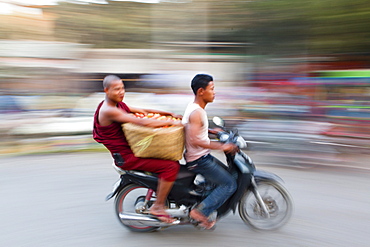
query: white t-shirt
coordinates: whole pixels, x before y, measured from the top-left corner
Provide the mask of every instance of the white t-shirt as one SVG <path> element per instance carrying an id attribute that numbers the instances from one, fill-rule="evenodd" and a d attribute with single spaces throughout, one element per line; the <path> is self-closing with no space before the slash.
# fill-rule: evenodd
<path id="1" fill-rule="evenodd" d="M 197 145 L 193 144 L 195 139 L 197 139 L 205 142 L 210 143 L 210 140 L 208 136 L 208 130 L 209 126 L 208 123 L 208 119 L 206 111 L 197 104 L 192 102 L 188 104 L 188 105 L 183 116 L 182 122 L 185 127 L 185 152 L 184 157 L 187 162 L 193 161 L 205 155 L 210 153 L 210 150 L 204 148 Z M 201 130 L 199 135 L 194 135 L 188 131 L 188 127 L 189 117 L 193 111 L 198 109 L 202 110 L 201 111 L 202 117 L 202 125 Z"/>

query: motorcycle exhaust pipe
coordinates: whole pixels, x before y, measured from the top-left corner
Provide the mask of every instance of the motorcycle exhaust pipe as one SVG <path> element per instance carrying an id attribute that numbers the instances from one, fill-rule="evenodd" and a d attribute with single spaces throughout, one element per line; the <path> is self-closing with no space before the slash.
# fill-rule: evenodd
<path id="1" fill-rule="evenodd" d="M 174 222 L 170 223 L 166 223 L 161 221 L 155 217 L 150 215 L 146 215 L 130 213 L 121 213 L 120 212 L 119 217 L 122 223 L 126 225 L 139 226 L 144 226 L 163 227 L 178 225 L 180 222 L 180 220 L 175 220 Z"/>

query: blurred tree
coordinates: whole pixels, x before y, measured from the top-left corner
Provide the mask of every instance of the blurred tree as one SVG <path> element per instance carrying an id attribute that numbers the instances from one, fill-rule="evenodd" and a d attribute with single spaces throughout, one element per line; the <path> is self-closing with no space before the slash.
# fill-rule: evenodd
<path id="1" fill-rule="evenodd" d="M 329 0 L 325 1 L 315 0 L 310 3 L 309 13 L 311 26 L 309 40 L 310 50 L 315 53 L 340 53 L 363 52 L 369 52 L 370 36 L 370 31 L 369 27 L 370 19 L 370 2 L 366 0 L 354 0 L 350 1 L 342 0 Z"/>
<path id="2" fill-rule="evenodd" d="M 306 54 L 308 50 L 306 50 L 309 32 L 309 17 L 307 11 L 309 6 L 302 4 L 302 1 L 280 0 L 261 0 L 259 1 L 249 1 L 245 3 L 244 8 L 248 8 L 250 11 L 250 28 L 247 35 L 253 44 L 252 52 L 255 54 L 262 55 L 301 54 Z"/>
<path id="3" fill-rule="evenodd" d="M 370 2 L 366 0 L 313 0 L 309 1 L 277 0 L 229 0 L 225 1 L 217 0 L 164 0 L 156 4 L 123 1 L 111 1 L 107 0 L 108 4 L 78 4 L 60 1 L 59 5 L 43 7 L 43 11 L 54 19 L 54 32 L 50 34 L 43 28 L 36 28 L 31 25 L 15 25 L 13 21 L 1 21 L 0 30 L 0 38 L 7 39 L 46 39 L 93 44 L 97 48 L 147 48 L 152 47 L 152 42 L 226 42 L 247 43 L 253 45 L 232 51 L 239 54 L 275 55 L 290 54 L 298 55 L 305 54 L 318 54 L 360 52 L 368 52 L 370 41 L 370 30 L 368 26 L 370 19 Z M 232 50 L 221 49 L 212 52 L 227 52 Z"/>
<path id="4" fill-rule="evenodd" d="M 55 21 L 55 26 L 56 36 L 59 40 L 76 42 L 90 44 L 94 44 L 96 48 L 147 48 L 150 37 L 150 5 L 142 3 L 128 2 L 121 2 L 109 1 L 109 4 L 102 5 L 98 4 L 81 5 L 66 2 L 62 2 L 57 6 L 51 10 L 57 17 Z"/>
<path id="5" fill-rule="evenodd" d="M 370 2 L 366 0 L 355 0 L 351 1 L 343 0 L 330 0 L 324 1 L 320 0 L 302 1 L 280 0 L 258 0 L 246 2 L 245 7 L 250 9 L 253 21 L 251 39 L 256 41 L 257 53 L 264 53 L 269 54 L 279 52 L 289 51 L 296 53 L 300 51 L 311 54 L 320 54 L 354 52 L 368 52 L 370 40 L 370 29 L 367 27 L 370 22 Z"/>

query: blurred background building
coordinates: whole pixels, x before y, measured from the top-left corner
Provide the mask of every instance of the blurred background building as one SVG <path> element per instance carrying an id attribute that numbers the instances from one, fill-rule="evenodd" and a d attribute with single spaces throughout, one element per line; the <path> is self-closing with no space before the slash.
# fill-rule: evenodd
<path id="1" fill-rule="evenodd" d="M 92 114 L 98 101 L 102 100 L 102 79 L 109 74 L 116 74 L 123 79 L 128 90 L 126 101 L 144 106 L 148 105 L 175 111 L 181 114 L 191 97 L 190 80 L 196 73 L 209 73 L 215 77 L 217 95 L 216 102 L 209 106 L 210 115 L 217 114 L 226 118 L 230 125 L 238 126 L 252 143 L 251 148 L 283 153 L 299 150 L 300 156 L 336 157 L 330 162 L 337 162 L 340 153 L 368 153 L 370 133 L 370 58 L 369 54 L 370 32 L 368 25 L 370 21 L 370 3 L 364 0 L 310 1 L 243 1 L 176 0 L 150 1 L 111 1 L 105 0 L 37 1 L 5 0 L 0 2 L 0 108 L 2 120 L 0 132 L 3 136 L 0 153 L 17 153 L 35 149 L 36 142 L 46 150 L 82 148 L 86 149 L 95 148 L 91 135 Z"/>

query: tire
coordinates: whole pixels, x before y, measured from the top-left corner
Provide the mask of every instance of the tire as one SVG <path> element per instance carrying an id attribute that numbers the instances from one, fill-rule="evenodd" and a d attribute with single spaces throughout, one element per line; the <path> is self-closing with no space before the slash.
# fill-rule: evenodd
<path id="1" fill-rule="evenodd" d="M 161 227 L 129 225 L 124 224 L 119 216 L 120 213 L 135 213 L 139 214 L 149 210 L 150 206 L 152 205 L 154 201 L 150 201 L 147 206 L 143 210 L 141 207 L 145 199 L 146 194 L 148 190 L 148 188 L 135 184 L 131 184 L 122 189 L 118 194 L 115 199 L 115 211 L 118 218 L 121 224 L 127 228 L 132 231 L 139 232 L 151 232 L 156 230 Z"/>
<path id="2" fill-rule="evenodd" d="M 281 227 L 286 224 L 289 220 L 292 214 L 293 210 L 293 203 L 290 195 L 286 189 L 280 184 L 272 181 L 258 181 L 257 184 L 257 189 L 263 200 L 269 212 L 270 217 L 266 217 L 257 200 L 253 192 L 249 190 L 243 195 L 239 202 L 239 214 L 243 221 L 254 229 L 259 230 L 275 230 Z"/>

